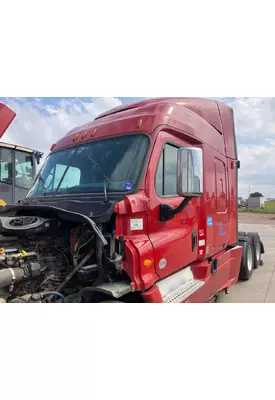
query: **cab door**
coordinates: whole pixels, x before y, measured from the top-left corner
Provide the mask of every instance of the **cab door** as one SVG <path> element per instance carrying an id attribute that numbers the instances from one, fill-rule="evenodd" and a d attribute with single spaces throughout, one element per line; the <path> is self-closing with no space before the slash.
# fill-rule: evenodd
<path id="1" fill-rule="evenodd" d="M 185 210 L 176 215 L 171 220 L 165 221 L 160 221 L 160 204 L 166 204 L 175 208 L 184 200 L 177 195 L 176 185 L 177 179 L 177 150 L 181 147 L 190 147 L 190 143 L 179 139 L 165 132 L 160 132 L 154 148 L 149 166 L 146 182 L 146 192 L 150 200 L 149 227 L 149 236 L 154 249 L 155 267 L 156 271 L 160 277 L 164 277 L 173 273 L 186 266 L 197 258 L 197 247 L 198 227 L 196 211 L 196 199 L 189 203 Z"/>

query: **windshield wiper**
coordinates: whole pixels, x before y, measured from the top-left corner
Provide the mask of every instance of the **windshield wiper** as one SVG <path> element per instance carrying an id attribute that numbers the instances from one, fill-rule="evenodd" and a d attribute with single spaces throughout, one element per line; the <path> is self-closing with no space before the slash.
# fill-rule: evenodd
<path id="1" fill-rule="evenodd" d="M 89 160 L 93 163 L 102 175 L 104 178 L 104 193 L 105 203 L 109 202 L 108 201 L 107 192 L 107 186 L 106 181 L 108 181 L 111 185 L 111 182 L 100 167 L 99 166 L 90 156 L 88 156 Z"/>
<path id="2" fill-rule="evenodd" d="M 45 180 L 42 176 L 43 175 L 40 175 L 37 180 L 38 180 L 39 183 L 42 183 L 43 194 L 45 197 L 47 189 L 46 185 L 46 181 Z"/>

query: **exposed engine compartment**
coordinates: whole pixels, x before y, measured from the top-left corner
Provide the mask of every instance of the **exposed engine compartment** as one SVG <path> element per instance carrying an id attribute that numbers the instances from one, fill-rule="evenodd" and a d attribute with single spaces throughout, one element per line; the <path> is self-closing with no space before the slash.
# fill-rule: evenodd
<path id="1" fill-rule="evenodd" d="M 88 222 L 80 223 L 59 218 L 48 218 L 37 216 L 17 216 L 15 217 L 1 217 L 0 221 L 0 297 L 2 302 L 83 302 L 81 291 L 86 288 L 92 288 L 105 282 L 113 282 L 125 279 L 121 274 L 120 267 L 123 256 L 122 244 L 114 235 L 114 219 L 106 223 L 97 225 L 103 239 L 97 234 L 97 230 L 92 227 Z M 104 246 L 104 238 L 107 244 Z"/>

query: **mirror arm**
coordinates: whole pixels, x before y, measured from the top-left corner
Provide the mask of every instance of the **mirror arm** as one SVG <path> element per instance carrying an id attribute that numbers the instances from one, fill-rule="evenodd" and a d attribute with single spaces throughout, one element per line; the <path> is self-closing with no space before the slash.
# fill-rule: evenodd
<path id="1" fill-rule="evenodd" d="M 178 214 L 184 210 L 192 199 L 194 197 L 185 197 L 183 201 L 180 203 L 178 207 L 174 209 L 172 206 L 165 204 L 161 204 L 160 207 L 160 220 L 163 221 L 171 220 L 174 216 Z"/>

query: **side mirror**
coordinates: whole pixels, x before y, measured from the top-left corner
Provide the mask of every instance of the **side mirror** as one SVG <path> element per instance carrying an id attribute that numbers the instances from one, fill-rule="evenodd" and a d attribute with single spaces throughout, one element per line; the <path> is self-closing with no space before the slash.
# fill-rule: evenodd
<path id="1" fill-rule="evenodd" d="M 193 147 L 183 147 L 178 150 L 177 157 L 177 194 L 182 197 L 200 197 L 203 193 L 203 156 L 202 149 Z"/>

